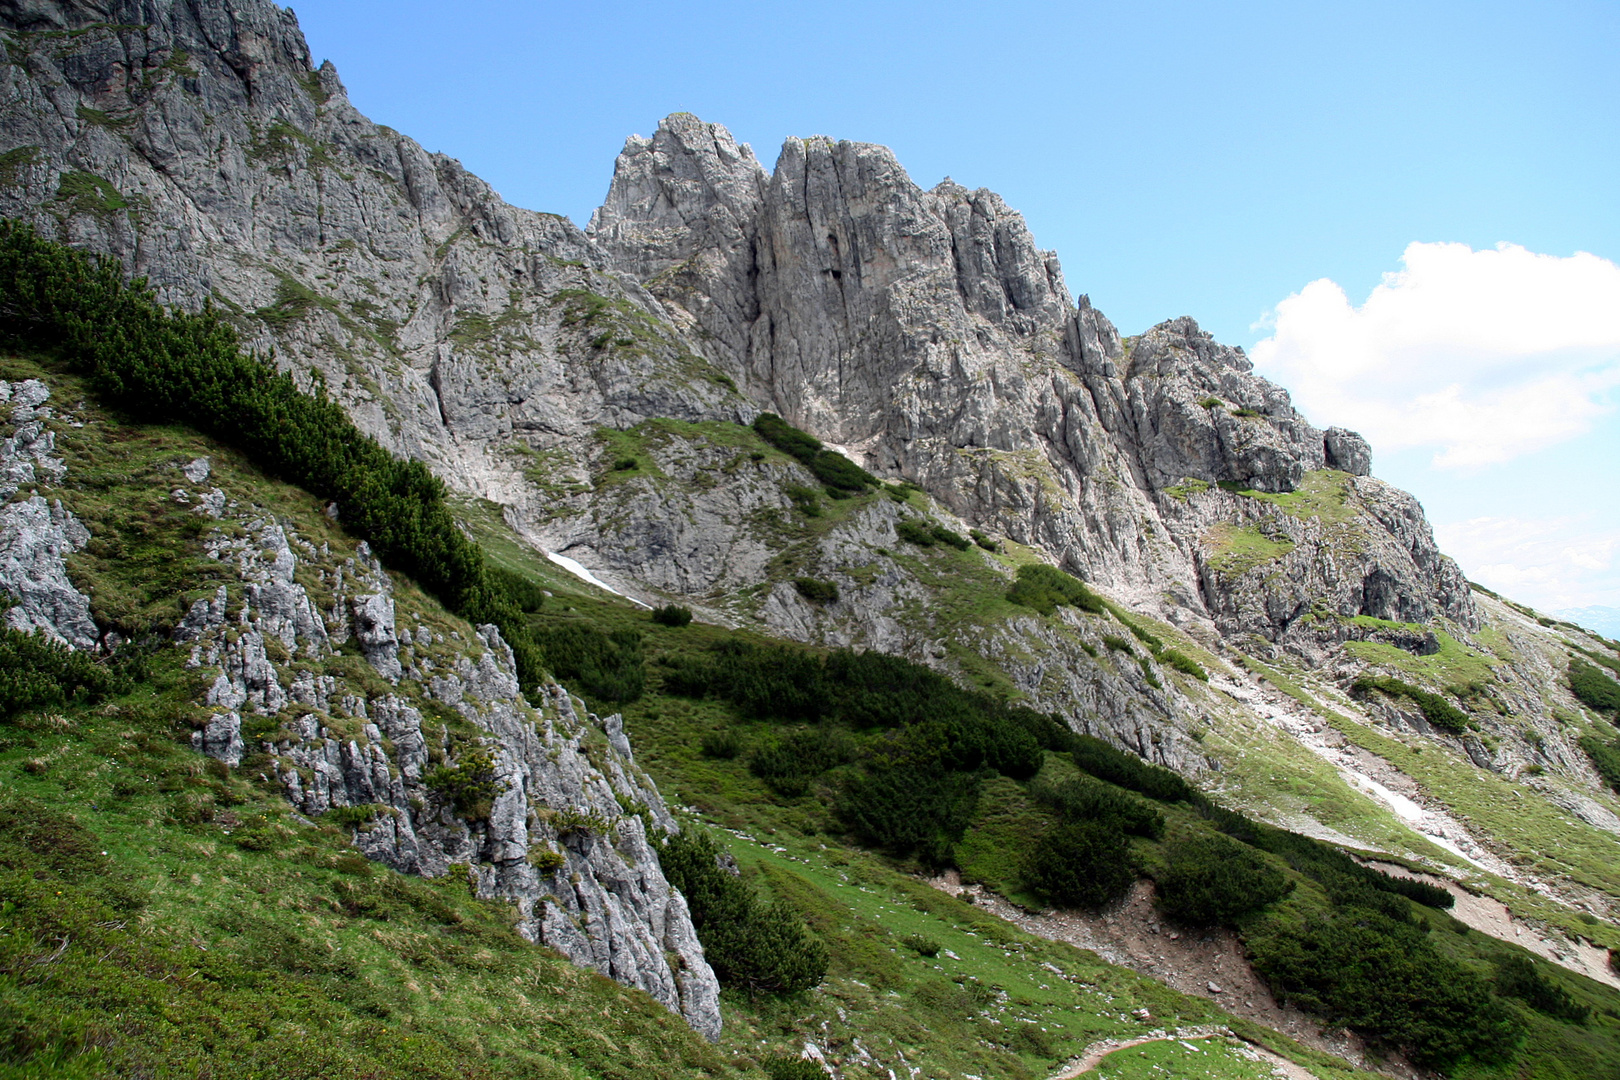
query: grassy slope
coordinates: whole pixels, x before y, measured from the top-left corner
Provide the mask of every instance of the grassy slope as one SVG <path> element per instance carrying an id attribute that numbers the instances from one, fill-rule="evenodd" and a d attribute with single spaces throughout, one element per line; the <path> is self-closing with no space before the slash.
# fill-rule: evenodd
<path id="1" fill-rule="evenodd" d="M 725 1076 L 744 1072 L 648 997 L 585 971 L 515 935 L 508 907 L 475 900 L 463 876 L 422 883 L 371 864 L 354 851 L 347 829 L 300 820 L 250 763 L 234 774 L 194 753 L 187 744 L 202 685 L 176 650 L 162 649 L 147 683 L 122 700 L 1 725 L 0 729 L 0 1075 L 548 1077 Z M 168 499 L 175 465 L 205 454 L 215 463 L 212 483 L 294 521 L 301 536 L 349 552 L 356 545 L 326 520 L 314 498 L 264 477 L 240 456 L 184 430 L 133 425 L 86 406 L 82 384 L 26 361 L 0 361 L 0 378 L 44 377 L 85 426 L 57 425 L 59 449 L 70 465 L 65 486 L 49 492 L 83 517 L 96 537 L 72 568 L 102 618 L 161 634 L 176 621 L 190 597 L 211 591 L 218 564 L 201 557 L 199 518 Z M 469 630 L 401 579 L 396 594 L 402 609 L 427 618 L 440 629 Z M 365 682 L 365 664 L 340 655 L 329 673 Z"/>
<path id="2" fill-rule="evenodd" d="M 1087 954 L 1030 938 L 1002 924 L 997 933 L 1023 943 L 1023 961 L 1010 983 L 1005 968 L 983 966 L 990 955 L 962 945 L 960 919 L 992 923 L 984 914 L 917 883 L 915 868 L 849 849 L 819 794 L 784 800 L 747 771 L 745 752 L 734 760 L 707 759 L 700 750 L 702 735 L 730 727 L 751 746 L 782 730 L 777 724 L 738 721 L 722 703 L 663 695 L 658 688 L 659 659 L 707 647 L 733 633 L 700 623 L 681 630 L 659 627 L 619 605 L 571 597 L 572 618 L 588 618 L 601 625 L 644 630 L 648 662 L 648 694 L 623 709 L 641 762 L 658 779 L 671 801 L 686 804 L 715 825 L 736 831 L 730 845 L 743 865 L 757 867 L 768 884 L 802 911 L 833 948 L 834 966 L 824 988 L 786 1011 L 771 1003 L 728 996 L 728 1045 L 746 1036 L 808 1038 L 825 1048 L 854 1054 L 853 1039 L 891 1068 L 899 1061 L 881 1052 L 891 1046 L 905 1053 L 907 1062 L 984 1075 L 1039 1075 L 1042 1060 L 1060 1060 L 1092 1040 L 1133 1037 L 1143 1028 L 1115 1018 L 1090 1016 L 1086 999 L 1057 1005 L 1037 995 L 1022 1005 L 1022 1015 L 1047 1028 L 1036 1043 L 1013 1043 L 984 1016 L 964 1023 L 960 1001 L 916 981 L 896 982 L 897 972 L 923 964 L 899 940 L 912 933 L 931 938 L 963 959 L 940 966 L 932 977 L 968 978 L 1011 991 L 1042 982 L 1042 962 L 1064 966 Z M 1032 838 L 1053 819 L 1014 781 L 999 777 L 987 783 L 976 820 L 958 852 L 964 875 L 1025 903 L 1017 870 Z M 1562 1060 L 1583 1060 L 1599 1071 L 1620 1059 L 1620 993 L 1574 976 L 1557 976 L 1599 1014 L 1586 1029 L 1559 1024 L 1524 1010 L 1529 1032 L 1513 1076 L 1557 1078 Z M 1214 1005 L 1183 997 L 1143 978 L 1102 965 L 1155 1016 L 1152 1026 L 1206 1023 L 1222 1015 Z M 1521 950 L 1468 931 L 1448 916 L 1413 906 L 1434 928 L 1443 950 L 1489 976 L 1492 961 Z M 1279 916 L 1304 920 L 1327 903 L 1316 886 L 1304 881 Z M 1169 807 L 1170 834 L 1208 827 L 1186 809 Z M 1136 837 L 1132 847 L 1143 866 L 1159 862 L 1162 845 Z M 1074 766 L 1052 755 L 1045 776 L 1060 778 Z M 1495 1070 L 1474 1064 L 1457 1075 L 1496 1076 Z M 1309 1061 L 1307 1051 L 1278 1042 L 1286 1056 Z M 987 1053 L 1007 1055 L 993 1069 L 981 1059 Z M 933 1040 L 916 1043 L 919 1019 Z M 931 911 L 914 910 L 919 896 Z M 1000 1051 L 978 1045 L 988 1038 Z"/>
<path id="3" fill-rule="evenodd" d="M 729 710 L 715 702 L 666 697 L 658 692 L 657 673 L 659 656 L 706 646 L 727 635 L 718 628 L 695 626 L 680 632 L 651 627 L 635 614 L 610 604 L 578 607 L 576 612 L 602 625 L 647 628 L 649 695 L 627 709 L 627 722 L 657 776 L 678 786 L 680 797 L 734 827 L 836 838 L 837 828 L 817 797 L 781 800 L 736 761 L 707 761 L 698 749 L 702 735 L 733 727 L 748 747 L 766 739 L 778 729 L 768 723 L 736 723 Z M 1279 739 L 1269 728 L 1192 680 L 1163 671 L 1205 708 L 1211 724 L 1203 734 L 1204 749 L 1223 761 L 1222 788 L 1241 805 L 1265 806 L 1285 820 L 1295 811 L 1342 831 L 1362 846 L 1373 845 L 1466 870 L 1454 857 L 1413 832 L 1383 807 L 1349 786 L 1330 765 L 1290 739 Z M 902 543 L 900 551 L 879 553 L 898 561 L 939 596 L 938 610 L 927 613 L 937 626 L 973 630 L 1027 613 L 1004 602 L 1005 579 L 993 564 L 1010 569 L 1021 560 L 1016 549 L 991 558 L 974 549 L 960 554 L 947 548 L 916 549 Z M 1029 838 L 1050 820 L 1044 811 L 1029 804 L 1020 786 L 1002 778 L 987 785 L 979 819 L 960 851 L 965 873 L 1018 898 L 1016 867 Z M 1314 475 L 1301 496 L 1276 499 L 1284 513 L 1323 518 L 1331 527 L 1353 528 L 1336 475 Z M 1425 682 L 1476 680 L 1485 666 L 1477 652 L 1445 638 Z M 1136 621 L 1216 671 L 1225 666 L 1174 628 L 1138 617 Z M 1005 679 L 966 649 L 951 647 L 951 659 L 969 679 L 989 688 Z M 825 518 L 797 521 L 799 544 L 814 541 L 834 522 Z M 1135 840 L 1139 857 L 1151 863 L 1156 845 Z M 1487 949 L 1474 956 L 1475 966 L 1488 974 Z M 1608 1008 L 1608 991 L 1589 987 Z M 1113 623 L 1104 615 L 1095 625 L 1107 630 Z M 1526 890 L 1510 887 L 1505 894 L 1514 899 Z M 953 645 L 967 635 L 951 633 Z"/>
<path id="4" fill-rule="evenodd" d="M 1302 673 L 1284 671 L 1250 660 L 1271 683 L 1327 719 L 1351 741 L 1385 758 L 1443 803 L 1452 814 L 1476 832 L 1506 844 L 1520 869 L 1564 879 L 1614 895 L 1620 888 L 1620 866 L 1616 865 L 1612 838 L 1551 805 L 1522 784 L 1471 766 L 1424 739 L 1381 731 L 1348 717 L 1305 689 Z M 1620 948 L 1620 932 L 1612 924 L 1581 919 L 1578 913 L 1535 892 L 1448 856 L 1448 860 L 1468 884 L 1507 903 L 1519 916 L 1541 920 L 1569 934 L 1584 937 L 1603 947 Z"/>

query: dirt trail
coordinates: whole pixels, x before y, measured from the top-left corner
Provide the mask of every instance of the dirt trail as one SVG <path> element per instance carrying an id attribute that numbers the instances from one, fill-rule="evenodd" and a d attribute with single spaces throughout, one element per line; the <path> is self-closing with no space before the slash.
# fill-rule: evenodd
<path id="1" fill-rule="evenodd" d="M 1048 1080 L 1072 1080 L 1096 1068 L 1112 1053 L 1155 1042 L 1178 1041 L 1184 1042 L 1235 1036 L 1225 1028 L 1196 1027 L 1178 1030 L 1168 1034 L 1156 1034 L 1125 1040 L 1109 1040 L 1095 1044 L 1053 1076 Z M 1267 1049 L 1245 1041 L 1243 1046 L 1247 1052 L 1272 1066 L 1274 1071 L 1289 1080 L 1318 1080 L 1316 1075 L 1303 1067 L 1278 1055 Z"/>
<path id="2" fill-rule="evenodd" d="M 1369 1058 L 1360 1039 L 1342 1030 L 1327 1030 L 1300 1010 L 1279 1004 L 1251 968 L 1235 934 L 1224 929 L 1183 933 L 1164 923 L 1152 904 L 1152 884 L 1140 880 L 1122 902 L 1095 915 L 1076 911 L 1029 912 L 976 885 L 963 887 L 954 871 L 929 882 L 936 888 L 971 899 L 976 905 L 1034 935 L 1093 951 L 1106 961 L 1129 968 L 1184 993 L 1216 1001 L 1225 1010 L 1285 1034 L 1303 1044 L 1345 1060 L 1354 1066 L 1409 1080 L 1416 1080 L 1417 1074 L 1397 1058 Z"/>

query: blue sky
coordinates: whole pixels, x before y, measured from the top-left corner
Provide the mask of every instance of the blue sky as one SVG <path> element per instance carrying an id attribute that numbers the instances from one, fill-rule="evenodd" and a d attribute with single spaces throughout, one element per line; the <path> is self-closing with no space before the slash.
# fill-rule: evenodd
<path id="1" fill-rule="evenodd" d="M 1620 431 L 1609 408 L 1620 339 L 1557 298 L 1620 311 L 1602 260 L 1620 260 L 1620 8 L 1616 3 L 953 3 L 553 3 L 306 0 L 296 8 L 316 59 L 332 58 L 361 111 L 461 160 L 515 204 L 585 219 L 604 194 L 622 140 L 680 109 L 726 125 L 769 165 L 784 137 L 817 134 L 889 144 L 916 181 L 929 187 L 944 176 L 1000 192 L 1062 260 L 1068 282 L 1130 333 L 1187 313 L 1224 341 L 1251 347 L 1276 334 L 1262 368 L 1290 387 L 1315 423 L 1372 426 L 1376 473 L 1415 492 L 1470 575 L 1545 608 L 1620 603 Z M 1487 364 L 1471 361 L 1478 334 L 1447 340 L 1444 322 L 1487 324 L 1520 289 L 1552 306 L 1519 311 L 1486 339 L 1519 342 Z M 1593 263 L 1485 257 L 1501 242 L 1560 259 L 1592 252 Z M 1368 364 L 1338 354 L 1346 332 L 1383 358 Z M 1543 431 L 1504 402 L 1539 401 Z M 1431 318 L 1422 305 L 1434 291 L 1451 296 Z M 1325 278 L 1343 289 L 1343 311 L 1319 285 Z M 1392 407 L 1431 398 L 1440 414 Z M 1474 317 L 1465 297 L 1498 297 Z M 1384 275 L 1405 271 L 1369 305 Z"/>

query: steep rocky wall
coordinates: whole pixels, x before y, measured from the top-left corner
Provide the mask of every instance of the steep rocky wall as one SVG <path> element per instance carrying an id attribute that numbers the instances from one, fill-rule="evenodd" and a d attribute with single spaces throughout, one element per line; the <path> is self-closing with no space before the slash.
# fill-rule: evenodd
<path id="1" fill-rule="evenodd" d="M 1037 248 L 1021 218 L 992 193 L 944 181 L 929 192 L 918 188 L 884 147 L 820 139 L 788 139 L 772 174 L 722 128 L 678 113 L 648 139 L 632 137 L 619 157 L 611 190 L 586 231 L 610 259 L 700 330 L 707 354 L 761 402 L 883 472 L 918 481 L 963 519 L 1043 549 L 1059 562 L 1153 610 L 1183 609 L 1235 631 L 1286 637 L 1293 622 L 1228 618 L 1230 611 L 1287 607 L 1273 597 L 1234 596 L 1205 568 L 1200 529 L 1183 529 L 1180 515 L 1164 514 L 1163 493 L 1191 483 L 1286 494 L 1324 467 L 1366 476 L 1371 456 L 1361 437 L 1340 429 L 1318 431 L 1293 409 L 1286 391 L 1257 377 L 1241 350 L 1219 345 L 1187 318 L 1168 321 L 1127 342 L 1084 297 L 1072 304 L 1055 255 Z M 1343 615 L 1377 614 L 1382 581 L 1398 582 L 1397 592 L 1434 598 L 1425 613 L 1473 623 L 1472 607 L 1459 575 L 1438 554 L 1412 504 L 1393 516 L 1366 515 L 1366 529 L 1387 535 L 1361 549 L 1332 551 L 1342 577 L 1361 575 L 1374 602 L 1365 608 L 1338 586 L 1311 597 Z M 1306 536 L 1293 543 L 1319 552 L 1322 546 Z"/>

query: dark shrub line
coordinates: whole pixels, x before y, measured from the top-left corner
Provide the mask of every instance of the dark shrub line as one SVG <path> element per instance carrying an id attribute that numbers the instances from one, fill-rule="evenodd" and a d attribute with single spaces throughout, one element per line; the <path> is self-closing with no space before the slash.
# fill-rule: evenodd
<path id="1" fill-rule="evenodd" d="M 1596 711 L 1613 713 L 1620 712 L 1620 682 L 1606 675 L 1593 665 L 1577 659 L 1571 659 L 1568 671 L 1568 683 L 1573 694 L 1584 704 Z"/>
<path id="2" fill-rule="evenodd" d="M 444 500 L 444 485 L 420 462 L 397 459 L 355 427 L 339 405 L 320 392 L 308 395 L 264 360 L 242 352 L 237 334 L 210 306 L 195 314 L 164 309 L 142 278 L 126 283 L 119 265 L 40 238 L 27 224 L 0 221 L 0 340 L 11 346 L 56 354 L 87 377 L 103 400 L 147 422 L 185 424 L 238 449 L 267 471 L 337 504 L 345 529 L 368 542 L 393 569 L 409 575 L 453 611 L 475 624 L 494 623 L 513 650 L 523 685 L 529 689 L 543 677 L 543 662 L 506 579 L 491 573 L 480 548 L 459 530 Z"/>
<path id="3" fill-rule="evenodd" d="M 805 926 L 801 918 L 782 904 L 767 904 L 741 875 L 721 869 L 721 849 L 709 834 L 690 824 L 681 833 L 665 837 L 658 851 L 665 876 L 685 897 L 706 958 L 723 985 L 756 992 L 789 994 L 812 988 L 824 979 L 828 964 L 827 948 Z"/>
<path id="4" fill-rule="evenodd" d="M 1391 696 L 1402 696 L 1413 702 L 1431 724 L 1446 731 L 1459 734 L 1469 729 L 1469 716 L 1442 696 L 1390 677 L 1364 675 L 1356 679 L 1352 685 L 1352 692 L 1364 696 L 1375 689 Z"/>
<path id="5" fill-rule="evenodd" d="M 879 485 L 877 478 L 842 455 L 825 449 L 814 437 L 790 425 L 773 413 L 762 413 L 754 422 L 753 429 L 767 442 L 798 460 L 820 481 L 830 489 L 830 493 L 845 492 L 860 493 Z"/>

